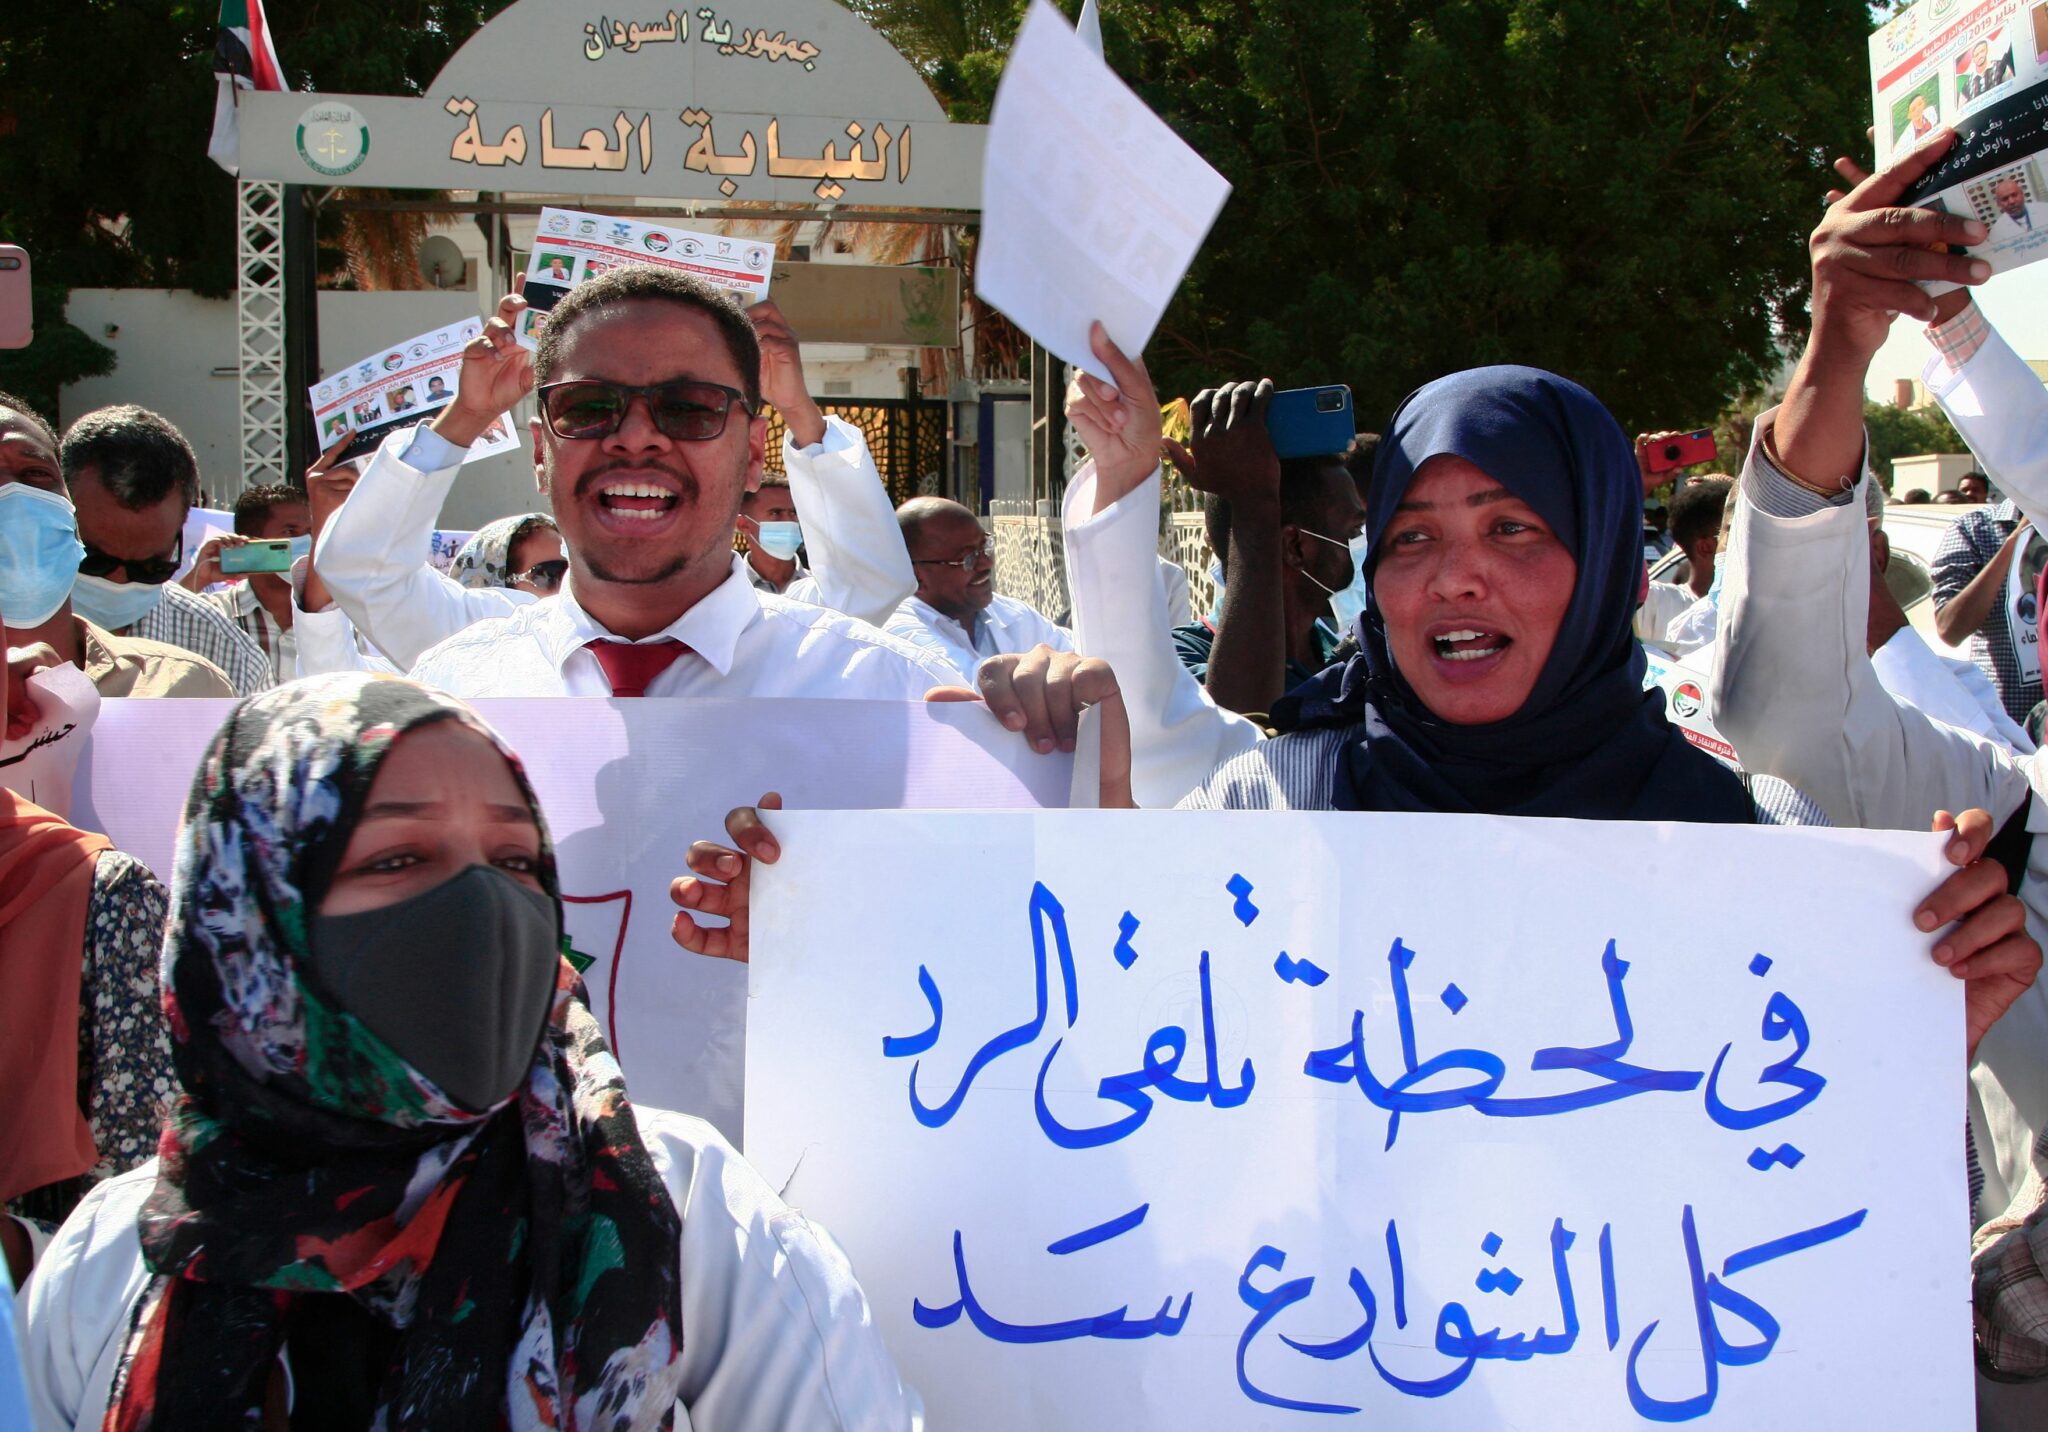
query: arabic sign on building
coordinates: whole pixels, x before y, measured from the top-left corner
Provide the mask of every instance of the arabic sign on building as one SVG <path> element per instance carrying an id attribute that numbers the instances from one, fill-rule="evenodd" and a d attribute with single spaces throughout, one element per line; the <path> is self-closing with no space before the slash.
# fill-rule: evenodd
<path id="1" fill-rule="evenodd" d="M 782 861 L 754 874 L 746 1117 L 747 1157 L 845 1246 L 905 1377 L 924 1394 L 930 1425 L 984 1432 L 1504 1427 L 1552 1432 L 1690 1422 L 1751 1432 L 1970 1426 L 1972 1399 L 1961 985 L 1932 962 L 1909 914 L 1946 869 L 1927 834 L 1328 813 L 806 812 L 777 816 Z M 1701 870 L 1743 898 L 1674 906 L 1662 891 Z M 902 878 L 963 867 L 973 880 Z"/>
<path id="2" fill-rule="evenodd" d="M 741 0 L 738 4 L 621 17 L 584 0 L 521 0 L 489 23 L 456 53 L 421 97 L 319 95 L 243 93 L 243 175 L 316 184 L 346 174 L 352 184 L 396 188 L 461 189 L 888 207 L 973 209 L 978 205 L 982 127 L 949 124 L 919 75 L 882 37 L 831 0 Z"/>

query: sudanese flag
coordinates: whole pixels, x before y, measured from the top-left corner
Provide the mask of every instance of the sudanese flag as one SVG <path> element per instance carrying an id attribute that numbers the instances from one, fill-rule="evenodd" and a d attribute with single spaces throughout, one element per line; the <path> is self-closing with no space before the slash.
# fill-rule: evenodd
<path id="1" fill-rule="evenodd" d="M 262 0 L 222 0 L 213 66 L 218 88 L 214 123 L 207 154 L 231 175 L 239 173 L 239 135 L 236 91 L 244 89 L 280 91 L 286 87 L 267 24 Z"/>

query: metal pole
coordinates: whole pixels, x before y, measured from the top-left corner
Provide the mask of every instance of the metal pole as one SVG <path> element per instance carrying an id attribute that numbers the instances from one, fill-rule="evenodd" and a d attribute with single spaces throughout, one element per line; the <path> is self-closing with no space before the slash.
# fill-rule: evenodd
<path id="1" fill-rule="evenodd" d="M 285 189 L 283 244 L 284 249 L 285 403 L 287 462 L 285 481 L 295 484 L 320 451 L 313 424 L 313 416 L 304 395 L 320 374 L 317 290 L 316 191 L 289 184 Z"/>

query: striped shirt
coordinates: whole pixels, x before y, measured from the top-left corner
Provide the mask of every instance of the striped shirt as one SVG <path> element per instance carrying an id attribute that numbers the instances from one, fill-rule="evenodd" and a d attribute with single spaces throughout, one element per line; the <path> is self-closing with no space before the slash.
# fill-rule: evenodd
<path id="1" fill-rule="evenodd" d="M 296 640 L 290 627 L 279 624 L 257 597 L 251 583 L 245 580 L 220 590 L 201 594 L 201 599 L 226 614 L 261 650 L 270 664 L 275 684 L 282 684 L 298 677 Z"/>
<path id="2" fill-rule="evenodd" d="M 175 582 L 163 584 L 161 601 L 146 615 L 121 633 L 178 646 L 204 657 L 224 672 L 237 695 L 248 696 L 268 689 L 276 684 L 270 661 L 261 648 L 220 608 Z"/>
<path id="3" fill-rule="evenodd" d="M 2015 503 L 2007 500 L 1957 519 L 1939 546 L 1931 564 L 1937 610 L 1956 598 L 1998 553 L 2021 519 Z M 1990 676 L 2010 717 L 2023 725 L 2043 695 L 2042 681 L 2023 679 L 2010 628 L 2003 583 L 1981 627 L 1970 638 L 1969 651 L 1974 662 Z"/>

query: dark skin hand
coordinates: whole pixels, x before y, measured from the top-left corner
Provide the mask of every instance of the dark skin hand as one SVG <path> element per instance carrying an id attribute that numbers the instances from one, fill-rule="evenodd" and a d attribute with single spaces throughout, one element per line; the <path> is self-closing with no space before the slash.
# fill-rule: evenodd
<path id="1" fill-rule="evenodd" d="M 1040 646 L 1027 653 L 989 658 L 978 669 L 979 692 L 965 687 L 935 687 L 924 699 L 933 703 L 984 701 L 1006 729 L 1022 733 L 1037 752 L 1074 751 L 1080 713 L 1093 705 L 1101 711 L 1101 783 L 1098 802 L 1102 808 L 1132 808 L 1130 724 L 1113 672 L 1105 662 Z M 774 864 L 782 852 L 762 813 L 783 809 L 780 794 L 768 793 L 754 806 L 729 811 L 725 824 L 730 846 L 708 841 L 693 842 L 685 857 L 691 874 L 671 882 L 671 900 L 681 908 L 672 925 L 672 936 L 686 951 L 745 963 L 749 957 L 751 872 L 755 863 Z M 712 928 L 696 923 L 694 912 L 726 919 L 727 926 Z"/>
<path id="2" fill-rule="evenodd" d="M 1915 910 L 1915 926 L 1928 934 L 1949 926 L 1933 946 L 1933 959 L 1965 982 L 1967 1055 L 1974 1062 L 1982 1036 L 2034 981 L 2042 965 L 2042 949 L 2027 932 L 2025 907 L 2018 898 L 2006 892 L 2007 874 L 2001 864 L 1981 858 L 1996 830 L 1988 812 L 1974 808 L 1957 817 L 1945 811 L 1936 813 L 1933 830 L 1954 832 L 1943 853 L 1957 869 Z"/>
<path id="3" fill-rule="evenodd" d="M 332 598 L 318 573 L 318 547 L 320 534 L 355 487 L 360 471 L 352 464 L 339 464 L 340 454 L 352 439 L 352 435 L 345 435 L 323 453 L 304 474 L 313 543 L 313 555 L 307 565 L 301 604 L 304 610 L 319 611 L 331 604 Z"/>
<path id="4" fill-rule="evenodd" d="M 1954 140 L 1953 131 L 1946 131 L 1877 174 L 1864 177 L 1832 203 L 1810 238 L 1813 330 L 1780 407 L 1773 436 L 1776 459 L 1790 477 L 1817 492 L 1834 495 L 1859 471 L 1863 453 L 1863 393 L 1869 363 L 1900 313 L 1931 323 L 1960 308 L 1953 295 L 1938 301 L 1917 285 L 1936 280 L 1965 285 L 1983 283 L 1991 272 L 1983 261 L 1946 250 L 1983 241 L 1988 230 L 1973 218 L 1902 206 L 1899 200 L 1941 160 Z M 1861 169 L 1837 164 L 1845 179 Z"/>
<path id="5" fill-rule="evenodd" d="M 1275 390 L 1270 378 L 1201 391 L 1191 405 L 1190 448 L 1168 439 L 1162 444 L 1192 486 L 1228 501 L 1230 517 L 1224 595 L 1204 686 L 1218 706 L 1236 712 L 1267 712 L 1286 688 L 1286 659 L 1305 635 L 1312 643 L 1314 614 L 1289 601 L 1280 500 L 1281 470 L 1264 417 Z"/>

